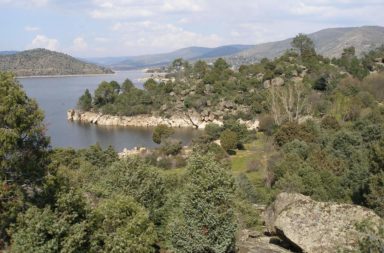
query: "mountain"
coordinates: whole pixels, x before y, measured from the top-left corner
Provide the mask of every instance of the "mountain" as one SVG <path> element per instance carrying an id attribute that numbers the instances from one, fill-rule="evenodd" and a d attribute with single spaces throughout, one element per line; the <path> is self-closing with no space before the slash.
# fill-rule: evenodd
<path id="1" fill-rule="evenodd" d="M 87 59 L 90 62 L 110 67 L 114 69 L 127 69 L 149 67 L 167 65 L 177 58 L 181 58 L 192 61 L 200 59 L 209 61 L 213 61 L 219 57 L 223 57 L 230 63 L 237 66 L 243 64 L 257 62 L 264 58 L 268 58 L 272 59 L 281 55 L 287 50 L 291 48 L 292 37 L 281 41 L 272 42 L 255 45 L 230 45 L 213 48 L 201 47 L 190 47 L 181 49 L 168 53 L 138 56 L 116 57 L 93 58 Z M 315 42 L 317 52 L 328 57 L 339 57 L 345 47 L 355 46 L 357 55 L 360 56 L 364 53 L 376 48 L 384 43 L 384 27 L 376 26 L 364 26 L 360 27 L 332 28 L 322 30 L 307 35 Z"/>
<path id="2" fill-rule="evenodd" d="M 104 74 L 113 73 L 113 71 L 104 67 L 97 66 L 97 65 L 84 62 L 65 54 L 44 49 L 31 49 L 33 50 L 28 50 L 11 54 L 0 55 L 0 71 L 12 71 L 18 76 L 29 76 L 62 75 L 71 75 L 94 74 Z"/>
<path id="3" fill-rule="evenodd" d="M 10 55 L 18 53 L 18 51 L 0 51 L 0 55 Z"/>
<path id="4" fill-rule="evenodd" d="M 364 26 L 360 27 L 336 28 L 325 29 L 308 35 L 315 43 L 317 53 L 331 58 L 334 57 L 339 57 L 342 53 L 344 48 L 354 46 L 356 50 L 356 54 L 360 56 L 364 53 L 376 48 L 384 44 L 384 27 L 376 26 Z M 285 40 L 274 42 L 260 44 L 253 47 L 230 56 L 226 58 L 232 63 L 243 60 L 245 63 L 254 62 L 264 58 L 274 58 L 280 56 L 287 50 L 291 48 L 291 44 L 293 37 Z"/>
<path id="5" fill-rule="evenodd" d="M 221 57 L 231 55 L 242 51 L 252 47 L 252 45 L 228 45 L 214 48 L 200 47 L 190 47 L 181 49 L 168 53 L 157 54 L 149 55 L 121 57 L 111 57 L 91 58 L 87 58 L 86 61 L 112 67 L 114 69 L 125 69 L 147 67 L 163 65 L 166 65 L 170 63 L 175 59 L 180 58 L 187 60 L 192 60 L 209 58 L 214 57 Z"/>

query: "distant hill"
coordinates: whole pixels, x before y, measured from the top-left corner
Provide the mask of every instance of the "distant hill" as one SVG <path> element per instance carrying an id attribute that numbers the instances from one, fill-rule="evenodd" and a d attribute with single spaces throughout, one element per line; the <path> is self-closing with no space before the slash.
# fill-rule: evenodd
<path id="1" fill-rule="evenodd" d="M 359 57 L 364 53 L 376 48 L 384 44 L 384 27 L 376 26 L 365 26 L 361 27 L 335 28 L 324 29 L 308 35 L 315 43 L 317 53 L 330 58 L 341 56 L 344 48 L 352 46 L 356 47 L 356 53 Z M 246 63 L 258 61 L 263 58 L 274 58 L 280 56 L 287 50 L 291 48 L 291 44 L 292 38 L 281 41 L 260 44 L 226 58 L 232 63 L 243 60 Z"/>
<path id="2" fill-rule="evenodd" d="M 84 62 L 65 54 L 44 49 L 31 49 L 33 50 L 28 50 L 11 54 L 0 55 L 0 71 L 9 71 L 13 72 L 18 76 L 28 76 L 61 75 L 71 75 L 94 74 L 102 74 L 113 73 L 113 71 L 107 68 L 98 66 L 94 64 Z"/>
<path id="3" fill-rule="evenodd" d="M 18 51 L 0 51 L 0 55 L 10 55 L 18 53 Z"/>
<path id="4" fill-rule="evenodd" d="M 103 65 L 112 67 L 114 69 L 126 69 L 146 67 L 156 66 L 169 64 L 171 62 L 175 59 L 180 58 L 187 60 L 206 59 L 204 58 L 219 57 L 228 56 L 242 51 L 252 47 L 252 45 L 228 45 L 214 48 L 200 47 L 190 47 L 181 49 L 168 53 L 148 55 L 125 57 L 113 57 L 93 58 L 89 58 L 85 60 L 92 62 Z"/>
<path id="5" fill-rule="evenodd" d="M 168 53 L 138 56 L 128 57 L 113 57 L 95 58 L 87 59 L 88 61 L 110 67 L 114 69 L 128 69 L 167 65 L 177 58 L 181 58 L 192 61 L 200 59 L 209 61 L 213 61 L 219 57 L 223 57 L 232 64 L 237 66 L 243 64 L 257 62 L 264 58 L 268 58 L 272 59 L 281 55 L 287 50 L 291 48 L 291 38 L 285 40 L 254 45 L 230 45 L 213 48 L 199 47 L 190 47 L 181 49 Z M 340 56 L 344 48 L 351 46 L 355 46 L 357 55 L 361 56 L 364 53 L 376 48 L 384 43 L 384 27 L 376 26 L 363 26 L 361 27 L 335 28 L 324 29 L 308 35 L 315 43 L 317 52 L 328 57 L 336 57 Z"/>

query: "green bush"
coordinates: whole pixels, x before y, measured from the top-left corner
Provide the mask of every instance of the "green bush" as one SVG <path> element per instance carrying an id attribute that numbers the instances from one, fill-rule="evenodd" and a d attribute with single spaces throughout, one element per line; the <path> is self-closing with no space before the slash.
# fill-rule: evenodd
<path id="1" fill-rule="evenodd" d="M 236 149 L 237 147 L 238 141 L 238 137 L 236 133 L 232 131 L 227 129 L 222 132 L 220 136 L 220 142 L 223 149 L 227 151 L 229 150 Z"/>
<path id="2" fill-rule="evenodd" d="M 174 130 L 166 125 L 162 124 L 159 125 L 155 127 L 153 132 L 152 139 L 155 143 L 160 144 L 164 138 L 165 139 L 166 139 L 170 137 L 174 132 Z"/>

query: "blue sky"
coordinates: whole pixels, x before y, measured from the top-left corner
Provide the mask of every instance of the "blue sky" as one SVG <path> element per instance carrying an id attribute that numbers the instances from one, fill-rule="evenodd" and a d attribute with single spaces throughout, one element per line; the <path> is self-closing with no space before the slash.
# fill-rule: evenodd
<path id="1" fill-rule="evenodd" d="M 40 47 L 67 53 L 79 57 L 102 56 L 122 56 L 148 54 L 166 52 L 188 46 L 206 46 L 211 47 L 229 44 L 254 44 L 283 39 L 293 36 L 300 32 L 309 33 L 325 28 L 370 25 L 384 26 L 384 0 L 239 0 L 235 1 L 219 0 L 57 0 L 0 0 L 0 26 L 2 33 L 0 44 L 0 50 L 21 50 Z"/>

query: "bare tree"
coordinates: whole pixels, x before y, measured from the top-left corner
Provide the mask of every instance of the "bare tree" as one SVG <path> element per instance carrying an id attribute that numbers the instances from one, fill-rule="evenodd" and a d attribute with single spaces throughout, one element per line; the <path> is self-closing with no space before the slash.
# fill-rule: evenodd
<path id="1" fill-rule="evenodd" d="M 271 112 L 275 122 L 278 125 L 285 121 L 294 122 L 298 122 L 300 118 L 310 113 L 311 107 L 308 101 L 307 93 L 308 89 L 303 82 L 299 81 L 300 82 L 292 82 L 286 85 L 279 87 L 271 86 L 269 90 L 270 94 L 270 99 L 269 103 Z"/>

